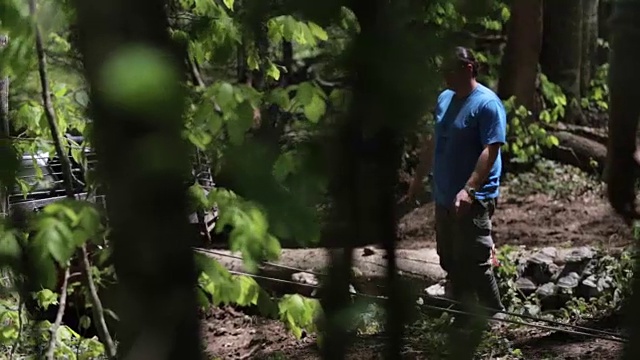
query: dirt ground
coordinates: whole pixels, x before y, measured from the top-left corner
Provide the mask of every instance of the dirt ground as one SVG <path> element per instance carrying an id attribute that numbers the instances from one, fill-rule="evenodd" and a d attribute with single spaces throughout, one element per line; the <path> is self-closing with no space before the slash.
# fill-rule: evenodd
<path id="1" fill-rule="evenodd" d="M 622 221 L 613 214 L 609 206 L 605 201 L 601 192 L 590 191 L 571 197 L 559 198 L 550 194 L 538 193 L 525 195 L 513 194 L 508 186 L 505 186 L 493 217 L 493 236 L 497 246 L 508 245 L 534 247 L 552 246 L 559 247 L 567 247 L 587 245 L 608 248 L 628 245 L 632 241 L 631 231 Z M 434 215 L 434 204 L 430 203 L 422 206 L 405 215 L 401 220 L 399 227 L 401 242 L 398 248 L 411 249 L 435 246 Z"/>
<path id="2" fill-rule="evenodd" d="M 494 216 L 494 235 L 497 245 L 524 245 L 528 247 L 554 246 L 558 247 L 588 245 L 607 248 L 626 246 L 632 241 L 631 231 L 612 214 L 602 195 L 602 186 L 579 186 L 569 192 L 531 190 L 526 192 L 527 184 L 506 182 L 503 187 L 500 201 Z M 288 333 L 281 322 L 247 315 L 231 309 L 211 309 L 203 318 L 202 327 L 207 352 L 215 359 L 298 359 L 303 360 L 318 359 L 314 337 L 304 337 L 298 341 Z M 589 360 L 617 359 L 621 349 L 620 344 L 601 340 L 572 339 L 562 334 L 547 334 L 528 331 L 522 334 L 510 333 L 508 337 L 515 342 L 526 358 L 564 360 L 574 359 Z M 400 222 L 399 230 L 401 241 L 398 248 L 413 249 L 434 247 L 435 243 L 433 227 L 434 204 L 425 204 L 406 214 Z M 379 339 L 359 339 L 353 346 L 351 358 L 361 360 L 379 358 L 383 341 Z M 428 354 L 408 354 L 406 359 L 429 359 Z M 570 176 L 559 175 L 558 183 L 570 183 L 575 179 Z"/>

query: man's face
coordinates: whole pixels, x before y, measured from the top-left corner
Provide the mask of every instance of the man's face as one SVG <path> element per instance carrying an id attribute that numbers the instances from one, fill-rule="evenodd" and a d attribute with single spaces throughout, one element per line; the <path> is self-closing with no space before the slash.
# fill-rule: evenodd
<path id="1" fill-rule="evenodd" d="M 442 63 L 441 68 L 442 73 L 447 87 L 451 89 L 457 89 L 462 85 L 468 82 L 472 77 L 472 65 L 459 60 L 460 59 L 453 58 L 451 59 L 447 59 Z"/>

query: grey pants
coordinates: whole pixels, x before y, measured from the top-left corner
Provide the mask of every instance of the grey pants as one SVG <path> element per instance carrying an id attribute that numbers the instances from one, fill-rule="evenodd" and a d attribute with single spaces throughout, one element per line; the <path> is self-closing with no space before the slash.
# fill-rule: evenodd
<path id="1" fill-rule="evenodd" d="M 501 300 L 491 261 L 493 248 L 493 241 L 491 235 L 491 218 L 495 209 L 496 201 L 492 200 L 475 200 L 468 212 L 461 216 L 457 216 L 453 210 L 440 206 L 436 206 L 436 233 L 437 251 L 440 258 L 440 264 L 447 273 L 454 299 L 466 304 L 479 302 L 483 306 L 491 309 L 504 310 Z"/>

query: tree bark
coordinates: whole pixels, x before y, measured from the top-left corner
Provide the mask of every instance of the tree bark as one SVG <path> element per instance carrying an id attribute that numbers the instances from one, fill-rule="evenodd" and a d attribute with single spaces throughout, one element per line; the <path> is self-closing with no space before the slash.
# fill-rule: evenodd
<path id="1" fill-rule="evenodd" d="M 502 61 L 498 92 L 502 99 L 507 99 L 515 95 L 517 103 L 536 113 L 540 110 L 534 109 L 536 92 L 536 79 L 538 71 L 538 62 L 542 45 L 543 17 L 543 0 L 515 0 L 511 9 L 511 17 L 509 21 L 507 43 Z"/>
<path id="2" fill-rule="evenodd" d="M 582 97 L 587 96 L 590 88 L 590 84 L 598 64 L 596 58 L 598 46 L 598 18 L 599 0 L 583 0 L 582 38 L 581 71 L 580 70 L 581 81 L 580 88 Z"/>
<path id="3" fill-rule="evenodd" d="M 4 74 L 0 73 L 0 139 L 8 139 L 10 135 L 9 114 L 9 84 L 10 82 L 9 77 Z M 9 186 L 8 184 L 0 184 L 0 211 L 4 214 L 8 214 L 8 198 L 7 194 Z M 7 34 L 0 34 L 0 55 L 6 46 L 8 46 L 9 38 Z"/>
<path id="4" fill-rule="evenodd" d="M 580 121 L 580 111 L 579 102 L 581 91 L 581 75 L 580 77 L 582 53 L 582 17 L 583 13 L 582 0 L 567 0 L 563 1 L 544 1 L 544 28 L 541 58 L 541 69 L 551 82 L 558 84 L 567 96 L 570 103 L 567 109 L 566 119 L 571 122 Z"/>
<path id="5" fill-rule="evenodd" d="M 10 130 L 9 123 L 9 77 L 4 74 L 0 74 L 0 136 L 4 137 L 9 135 Z M 0 34 L 0 53 L 8 45 L 9 39 L 8 35 L 4 34 Z"/>
<path id="6" fill-rule="evenodd" d="M 181 136 L 184 93 L 179 82 L 187 70 L 182 65 L 185 53 L 169 39 L 164 2 L 151 0 L 129 1 L 125 0 L 97 1 L 76 1 L 81 51 L 83 55 L 86 75 L 91 87 L 91 111 L 94 122 L 94 142 L 98 159 L 97 171 L 106 184 L 107 207 L 112 233 L 113 259 L 119 282 L 120 309 L 119 357 L 137 359 L 202 359 L 195 288 L 197 275 L 188 237 L 187 200 L 183 182 L 189 171 L 189 157 L 188 146 Z M 126 98 L 118 93 L 122 89 L 108 82 L 116 76 L 127 80 L 126 73 L 104 74 L 105 66 L 111 64 L 120 72 L 128 69 L 116 66 L 120 56 L 128 56 L 140 68 L 143 61 L 155 66 L 156 76 L 129 74 L 136 81 L 149 81 L 144 88 L 133 89 Z"/>

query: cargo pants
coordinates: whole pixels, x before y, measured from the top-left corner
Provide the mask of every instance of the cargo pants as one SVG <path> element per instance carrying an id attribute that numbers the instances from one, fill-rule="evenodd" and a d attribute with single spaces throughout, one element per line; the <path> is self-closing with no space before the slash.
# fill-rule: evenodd
<path id="1" fill-rule="evenodd" d="M 440 260 L 440 265 L 447 273 L 447 279 L 451 288 L 453 299 L 467 305 L 477 304 L 496 311 L 489 311 L 487 315 L 491 316 L 496 312 L 504 309 L 493 269 L 493 261 L 494 243 L 491 235 L 492 225 L 491 219 L 495 210 L 496 204 L 496 199 L 475 200 L 467 212 L 459 216 L 455 214 L 455 210 L 436 205 L 436 234 L 437 250 Z"/>

